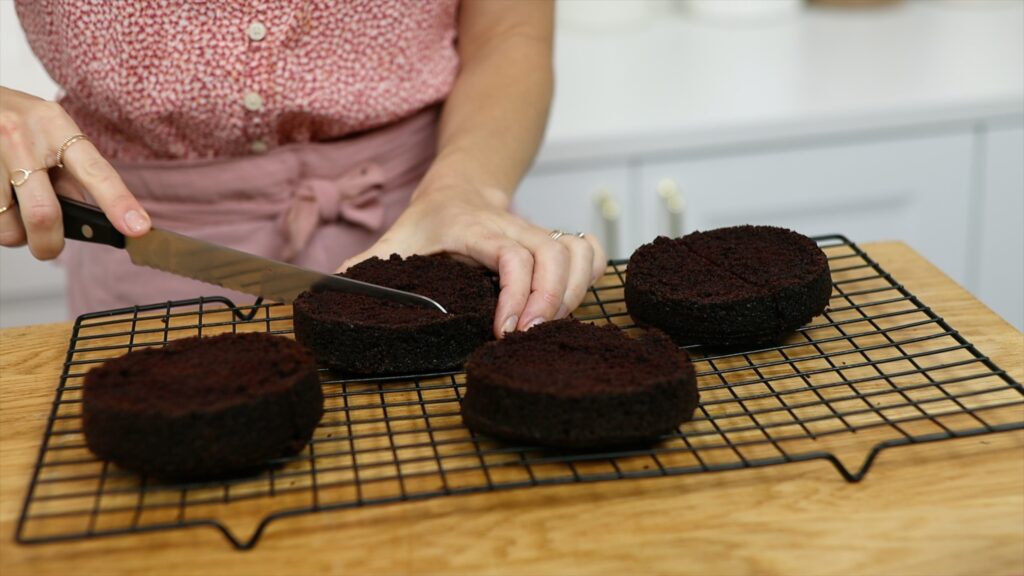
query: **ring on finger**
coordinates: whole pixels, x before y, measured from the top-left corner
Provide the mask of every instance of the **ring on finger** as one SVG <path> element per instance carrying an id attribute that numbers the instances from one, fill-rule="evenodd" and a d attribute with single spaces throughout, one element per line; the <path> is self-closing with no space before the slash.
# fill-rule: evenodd
<path id="1" fill-rule="evenodd" d="M 33 173 L 46 170 L 45 166 L 40 168 L 32 169 L 18 169 L 13 171 L 16 174 L 20 173 L 20 176 L 11 179 L 10 182 L 13 187 L 16 188 L 24 184 Z"/>
<path id="2" fill-rule="evenodd" d="M 585 232 L 567 232 L 557 229 L 553 230 L 549 233 L 549 237 L 553 239 L 553 240 L 557 240 L 564 236 L 574 236 L 580 238 L 585 238 Z"/>
<path id="3" fill-rule="evenodd" d="M 63 157 L 68 148 L 78 141 L 87 139 L 86 135 L 79 133 L 80 134 L 75 134 L 65 139 L 59 147 L 56 153 L 56 166 L 59 168 L 64 168 Z"/>
<path id="4" fill-rule="evenodd" d="M 0 214 L 3 214 L 17 205 L 16 197 L 12 196 L 11 200 L 6 206 L 0 207 Z"/>

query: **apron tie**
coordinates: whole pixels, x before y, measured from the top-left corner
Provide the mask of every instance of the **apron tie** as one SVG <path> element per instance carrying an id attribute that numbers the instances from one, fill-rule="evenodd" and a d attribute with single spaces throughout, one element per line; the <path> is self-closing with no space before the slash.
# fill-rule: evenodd
<path id="1" fill-rule="evenodd" d="M 289 206 L 281 223 L 286 240 L 282 255 L 283 260 L 289 261 L 302 252 L 318 227 L 322 224 L 342 221 L 354 224 L 372 232 L 379 231 L 383 226 L 385 213 L 379 198 L 386 179 L 380 165 L 369 161 L 357 165 L 337 178 L 304 178 L 297 183 Z"/>

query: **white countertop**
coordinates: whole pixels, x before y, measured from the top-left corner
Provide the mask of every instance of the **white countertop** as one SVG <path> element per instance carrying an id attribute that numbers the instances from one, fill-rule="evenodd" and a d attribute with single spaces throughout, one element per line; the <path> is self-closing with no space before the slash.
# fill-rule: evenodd
<path id="1" fill-rule="evenodd" d="M 1013 0 L 981 2 L 914 0 L 873 8 L 810 7 L 795 15 L 760 21 L 727 21 L 696 18 L 673 5 L 660 5 L 646 18 L 595 26 L 563 18 L 559 24 L 556 51 L 557 90 L 547 137 L 537 164 L 550 165 L 568 161 L 710 148 L 814 135 L 1024 115 L 1024 2 Z"/>

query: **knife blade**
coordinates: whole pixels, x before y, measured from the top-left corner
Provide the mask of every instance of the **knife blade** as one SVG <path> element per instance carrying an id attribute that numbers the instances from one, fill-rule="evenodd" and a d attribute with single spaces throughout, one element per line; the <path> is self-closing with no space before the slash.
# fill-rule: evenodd
<path id="1" fill-rule="evenodd" d="M 126 250 L 134 264 L 153 268 L 245 293 L 285 303 L 292 303 L 302 292 L 312 289 L 324 289 L 364 295 L 438 310 L 447 315 L 447 310 L 434 300 L 422 295 L 319 272 L 210 243 L 173 232 L 155 228 L 139 238 L 127 237 L 117 231 L 102 212 L 93 206 L 63 197 L 58 196 L 62 212 L 65 238 L 110 246 Z"/>

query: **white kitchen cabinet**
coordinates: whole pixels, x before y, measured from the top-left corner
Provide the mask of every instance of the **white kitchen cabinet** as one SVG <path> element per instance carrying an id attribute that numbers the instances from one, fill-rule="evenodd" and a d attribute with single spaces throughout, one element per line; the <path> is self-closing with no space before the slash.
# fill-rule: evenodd
<path id="1" fill-rule="evenodd" d="M 644 163 L 639 182 L 635 235 L 626 242 L 634 246 L 666 232 L 665 203 L 657 192 L 658 184 L 674 183 L 685 201 L 685 232 L 746 223 L 786 226 L 808 235 L 840 233 L 857 242 L 896 239 L 906 241 L 959 282 L 965 281 L 969 254 L 968 219 L 971 203 L 972 134 L 966 130 L 949 133 L 862 142 L 833 142 L 756 152 L 712 155 L 689 159 Z"/>
<path id="2" fill-rule="evenodd" d="M 630 172 L 628 166 L 624 163 L 610 167 L 575 169 L 550 172 L 536 171 L 529 174 L 516 193 L 514 208 L 517 213 L 540 226 L 571 232 L 582 231 L 596 235 L 608 252 L 610 258 L 627 257 L 631 249 L 623 243 L 625 239 L 634 236 L 631 219 L 632 209 L 628 192 L 630 185 Z"/>
<path id="3" fill-rule="evenodd" d="M 69 319 L 65 300 L 66 284 L 64 271 L 53 262 L 42 262 L 34 259 L 26 246 L 16 249 L 4 248 L 0 249 L 0 327 L 57 322 Z"/>
<path id="4" fill-rule="evenodd" d="M 1024 124 L 995 126 L 979 135 L 984 152 L 979 200 L 975 224 L 977 228 L 977 257 L 973 259 L 969 286 L 980 299 L 1019 330 L 1024 330 Z"/>

